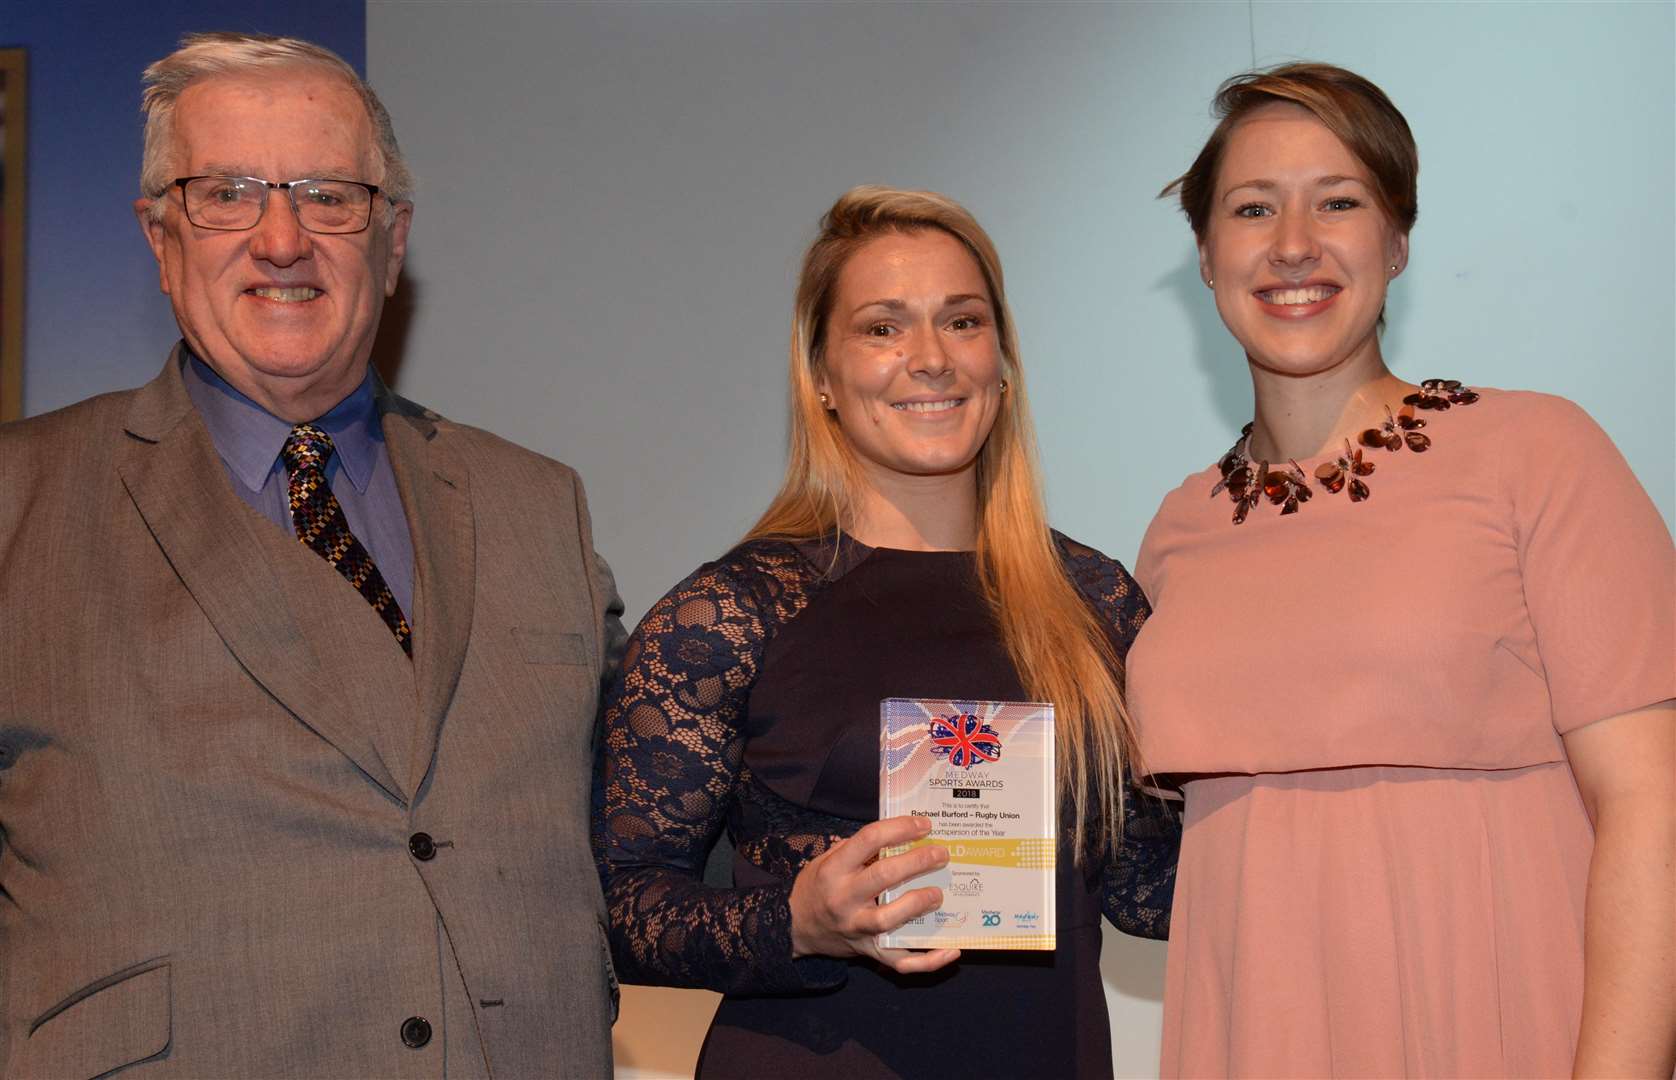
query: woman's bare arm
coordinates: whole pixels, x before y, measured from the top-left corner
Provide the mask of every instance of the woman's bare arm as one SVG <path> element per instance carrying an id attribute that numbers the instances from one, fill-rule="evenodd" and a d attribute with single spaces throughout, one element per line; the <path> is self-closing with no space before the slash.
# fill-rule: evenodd
<path id="1" fill-rule="evenodd" d="M 1581 727 L 1564 736 L 1568 756 L 1596 835 L 1587 888 L 1585 946 L 1585 987 L 1582 1023 L 1574 1071 L 1576 1077 L 1670 1077 L 1676 1065 L 1676 703 L 1668 701 Z"/>

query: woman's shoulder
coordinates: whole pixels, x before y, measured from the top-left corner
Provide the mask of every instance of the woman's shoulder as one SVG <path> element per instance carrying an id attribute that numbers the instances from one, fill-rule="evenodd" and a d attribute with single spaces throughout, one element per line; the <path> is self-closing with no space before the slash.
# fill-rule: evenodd
<path id="1" fill-rule="evenodd" d="M 1545 432 L 1553 435 L 1590 438 L 1602 430 L 1584 408 L 1568 398 L 1540 391 L 1486 387 L 1476 389 L 1479 399 L 1471 410 L 1483 416 L 1482 426 L 1500 432 L 1513 425 L 1535 436 Z"/>
<path id="2" fill-rule="evenodd" d="M 752 539 L 739 543 L 715 559 L 707 561 L 680 580 L 646 611 L 633 636 L 642 645 L 654 641 L 709 639 L 709 647 L 687 649 L 693 656 L 743 656 L 761 649 L 777 628 L 801 609 L 809 591 L 807 584 L 815 576 L 795 544 L 784 541 Z M 630 653 L 637 655 L 637 646 L 631 642 Z"/>
<path id="3" fill-rule="evenodd" d="M 1185 476 L 1176 486 L 1165 493 L 1144 534 L 1135 564 L 1136 576 L 1148 593 L 1152 592 L 1154 583 L 1151 579 L 1162 550 L 1175 546 L 1182 538 L 1194 535 L 1220 521 L 1227 520 L 1226 499 L 1220 505 L 1214 500 L 1221 474 L 1215 463 Z"/>
<path id="4" fill-rule="evenodd" d="M 1515 493 L 1539 482 L 1539 478 L 1605 468 L 1628 470 L 1621 453 L 1600 424 L 1580 405 L 1567 398 L 1542 391 L 1475 387 L 1476 400 L 1467 408 L 1457 407 L 1441 417 L 1432 416 L 1431 430 L 1448 439 L 1449 446 L 1468 455 L 1503 463 L 1500 482 Z M 1518 468 L 1506 467 L 1516 460 Z"/>
<path id="5" fill-rule="evenodd" d="M 1214 463 L 1188 474 L 1174 487 L 1165 493 L 1155 514 L 1155 519 L 1199 508 L 1207 499 L 1221 477 L 1218 466 Z"/>
<path id="6" fill-rule="evenodd" d="M 1067 573 L 1080 592 L 1097 605 L 1104 607 L 1120 607 L 1139 598 L 1140 589 L 1123 563 L 1095 548 L 1076 540 L 1057 530 L 1052 530 L 1052 537 Z"/>
<path id="7" fill-rule="evenodd" d="M 741 541 L 705 566 L 736 580 L 746 580 L 765 575 L 776 576 L 785 574 L 789 570 L 802 572 L 808 565 L 808 556 L 797 542 L 776 538 L 751 538 Z"/>
<path id="8" fill-rule="evenodd" d="M 717 557 L 700 565 L 668 591 L 652 610 L 676 608 L 689 602 L 704 601 L 730 608 L 743 609 L 770 626 L 783 622 L 800 611 L 818 584 L 830 572 L 827 566 L 835 549 L 831 542 L 808 542 L 777 538 L 747 538 Z"/>
<path id="9" fill-rule="evenodd" d="M 774 582 L 785 583 L 808 574 L 808 558 L 793 541 L 754 538 L 742 541 L 715 558 L 703 563 L 676 583 L 665 595 L 664 601 L 677 601 L 703 594 L 715 596 L 744 593 L 755 593 Z"/>
<path id="10" fill-rule="evenodd" d="M 1243 436 L 1236 433 L 1235 440 L 1207 460 L 1208 463 L 1186 474 L 1172 487 L 1166 490 L 1154 514 L 1151 525 L 1183 515 L 1194 516 L 1200 511 L 1221 478 L 1220 463 L 1228 457 Z M 1143 539 L 1142 553 L 1147 546 Z M 1144 553 L 1139 561 L 1144 561 Z"/>
<path id="11" fill-rule="evenodd" d="M 1127 571 L 1121 562 L 1098 549 L 1075 539 L 1056 529 L 1051 529 L 1051 536 L 1063 562 L 1068 566 L 1092 569 L 1126 575 Z"/>

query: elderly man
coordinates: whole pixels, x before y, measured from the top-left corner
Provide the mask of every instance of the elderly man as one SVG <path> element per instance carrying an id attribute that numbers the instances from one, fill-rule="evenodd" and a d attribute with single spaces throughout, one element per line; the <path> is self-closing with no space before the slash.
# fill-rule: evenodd
<path id="1" fill-rule="evenodd" d="M 145 1061 L 145 1076 L 608 1076 L 615 986 L 602 930 L 603 908 L 586 836 L 596 692 L 622 644 L 618 599 L 593 545 L 580 483 L 568 468 L 414 405 L 386 390 L 368 366 L 382 307 L 397 285 L 412 220 L 411 185 L 383 106 L 341 58 L 293 38 L 197 35 L 146 72 L 146 147 L 138 214 L 184 338 L 151 383 L 0 429 L 0 1076 L 94 1077 Z"/>

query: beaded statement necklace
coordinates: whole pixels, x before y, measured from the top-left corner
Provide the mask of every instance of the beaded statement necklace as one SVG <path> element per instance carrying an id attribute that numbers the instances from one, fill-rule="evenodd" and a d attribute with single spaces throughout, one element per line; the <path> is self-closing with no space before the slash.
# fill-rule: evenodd
<path id="1" fill-rule="evenodd" d="M 1364 458 L 1363 448 L 1398 452 L 1405 447 L 1417 454 L 1430 449 L 1431 438 L 1422 431 L 1427 421 L 1416 416 L 1416 411 L 1443 411 L 1455 405 L 1472 405 L 1480 396 L 1457 380 L 1428 379 L 1414 392 L 1403 397 L 1403 408 L 1395 414 L 1386 406 L 1386 419 L 1377 427 L 1363 430 L 1355 447 L 1346 439 L 1341 453 L 1317 467 L 1314 477 L 1329 494 L 1336 494 L 1348 488 L 1350 501 L 1356 504 L 1370 498 L 1370 489 L 1362 478 L 1375 472 L 1375 463 Z M 1281 508 L 1281 515 L 1292 514 L 1314 494 L 1300 464 L 1290 458 L 1285 466 L 1273 466 L 1265 460 L 1253 461 L 1248 450 L 1254 423 L 1245 424 L 1239 440 L 1217 463 L 1221 478 L 1209 492 L 1213 498 L 1225 490 L 1234 506 L 1233 524 L 1243 524 L 1251 508 L 1265 498 Z"/>

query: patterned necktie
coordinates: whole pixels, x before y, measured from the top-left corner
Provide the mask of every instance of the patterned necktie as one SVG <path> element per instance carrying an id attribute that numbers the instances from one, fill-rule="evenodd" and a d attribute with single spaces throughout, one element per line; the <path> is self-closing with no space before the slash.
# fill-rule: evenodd
<path id="1" fill-rule="evenodd" d="M 307 423 L 294 426 L 281 451 L 281 457 L 290 473 L 289 502 L 294 527 L 300 541 L 333 566 L 362 595 L 391 630 L 405 653 L 412 655 L 411 630 L 405 616 L 367 550 L 352 533 L 341 506 L 328 485 L 324 467 L 336 449 L 329 435 L 322 429 Z"/>

